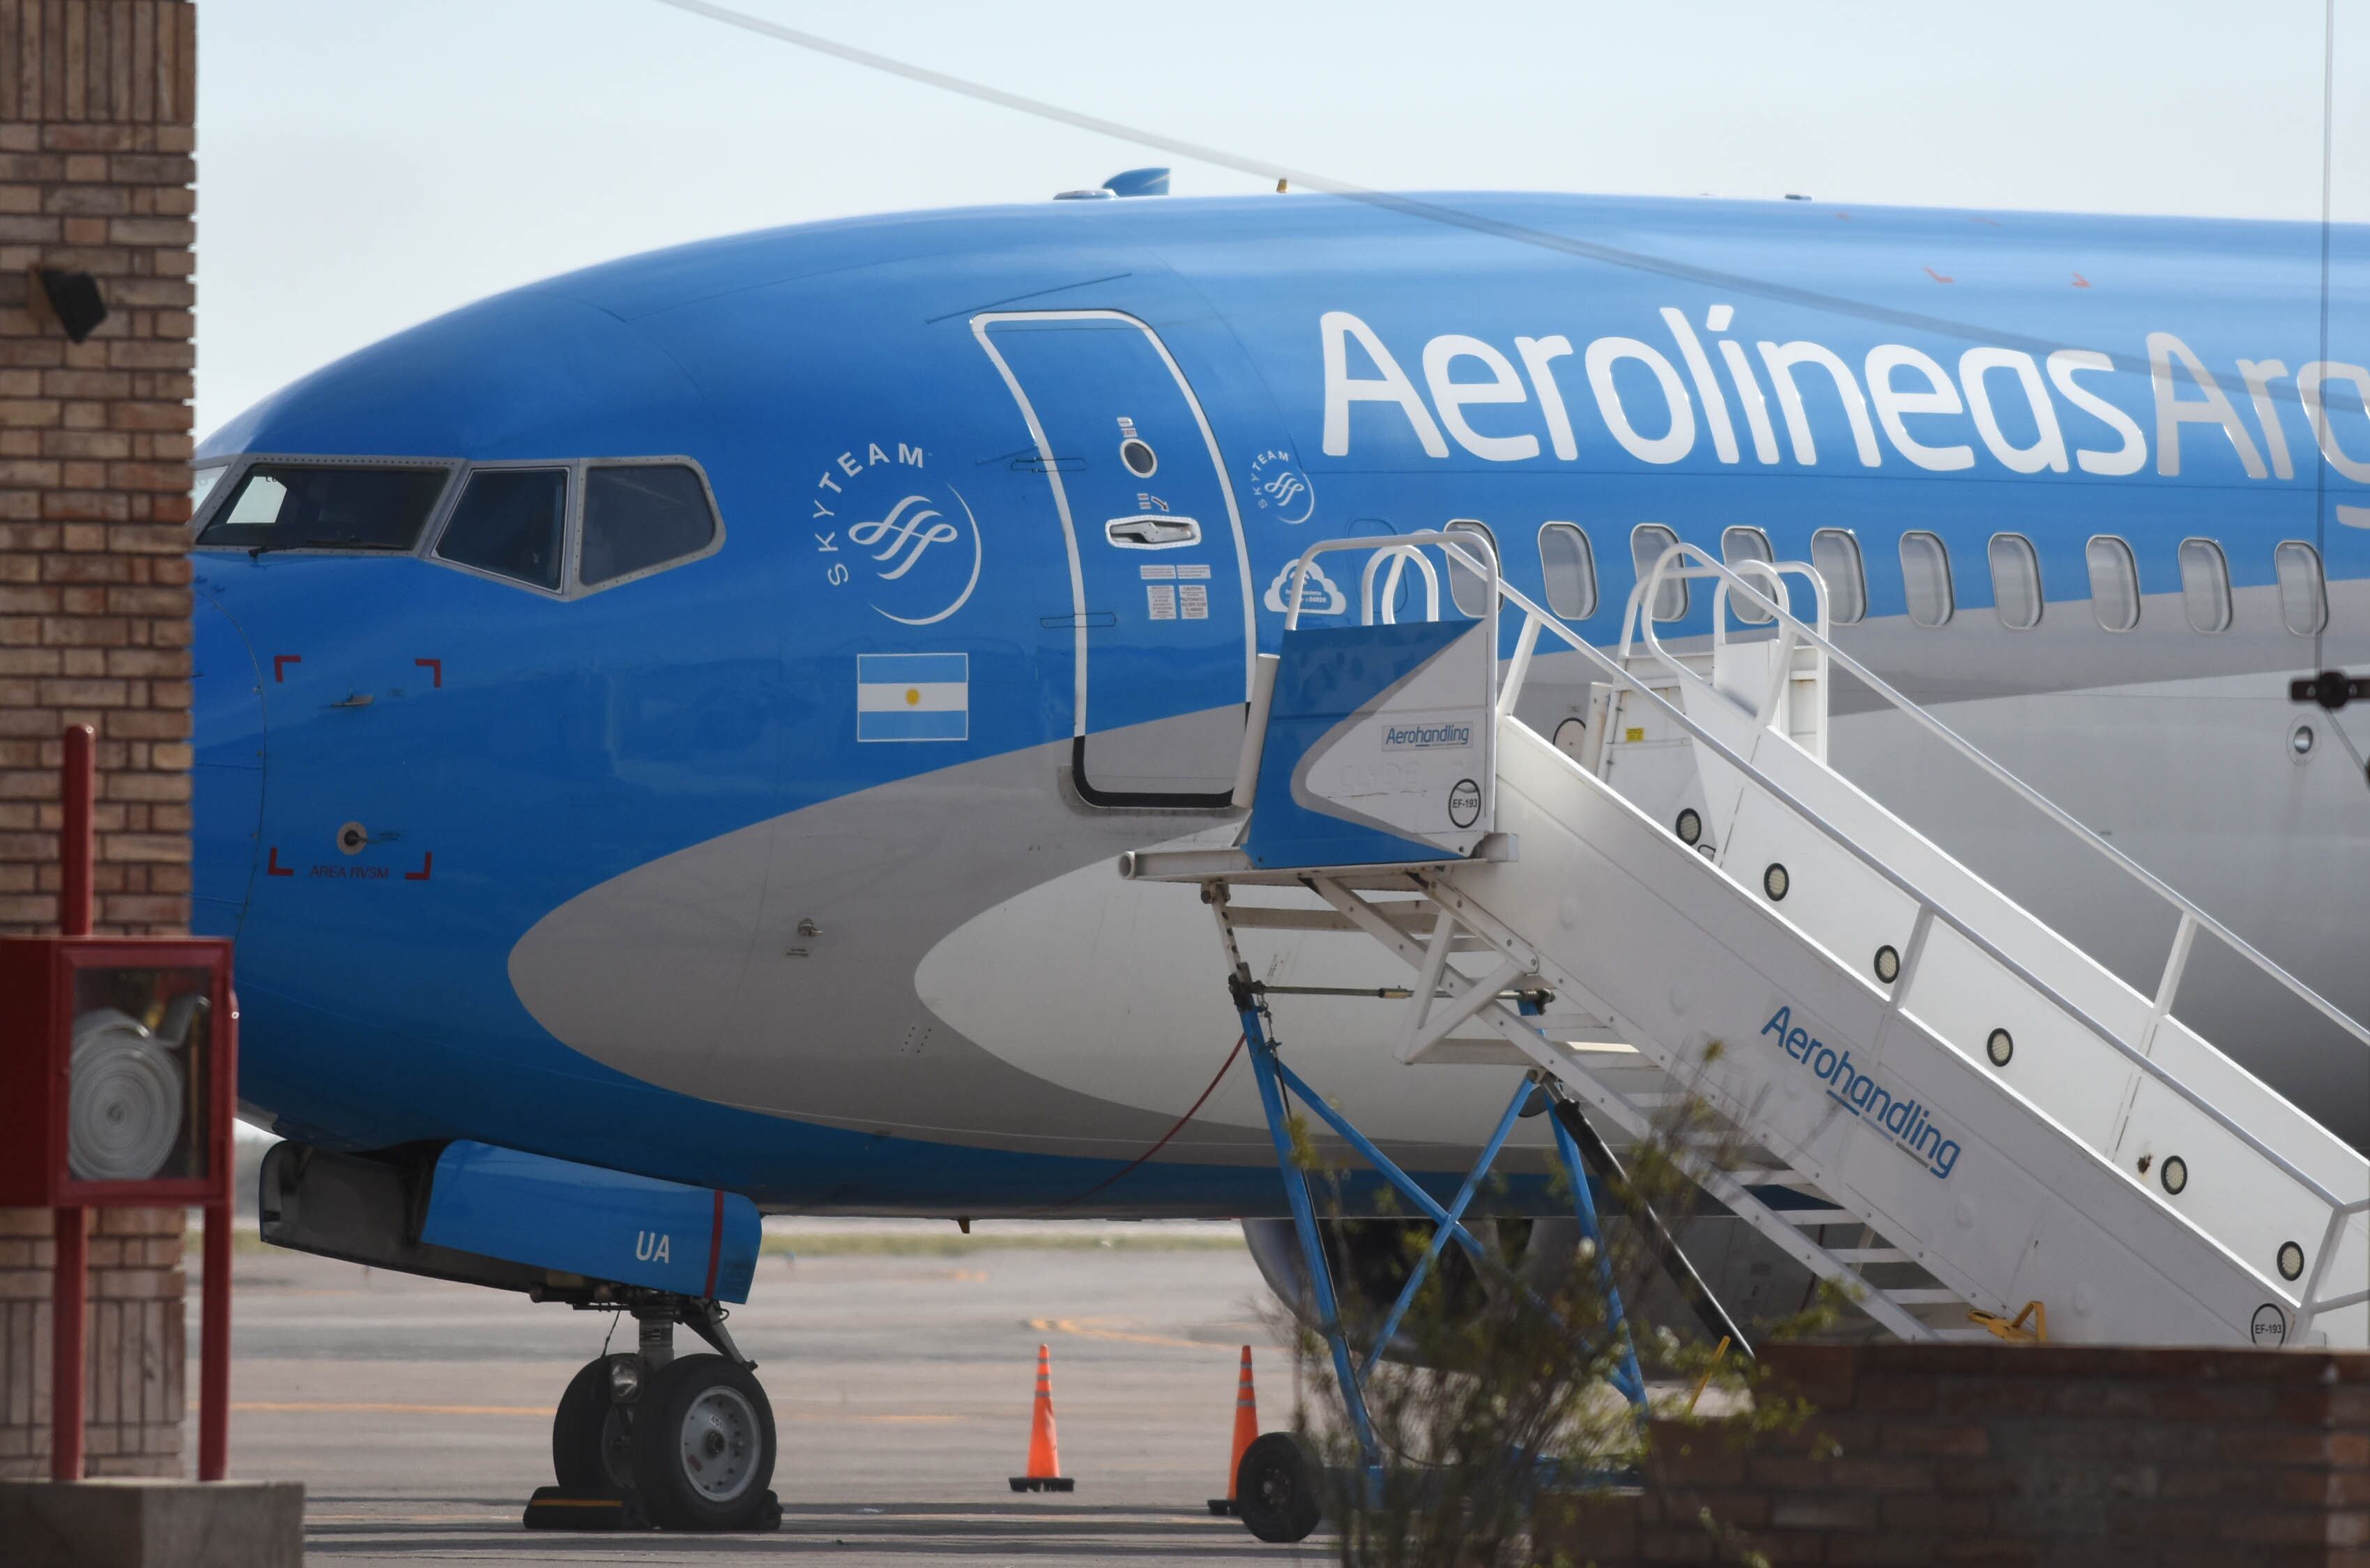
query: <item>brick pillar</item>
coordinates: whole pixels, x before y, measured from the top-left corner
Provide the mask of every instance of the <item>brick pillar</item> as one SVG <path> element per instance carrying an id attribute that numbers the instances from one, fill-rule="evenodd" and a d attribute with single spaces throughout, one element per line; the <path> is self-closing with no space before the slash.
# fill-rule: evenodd
<path id="1" fill-rule="evenodd" d="M 194 7 L 181 0 L 0 0 L 0 932 L 41 933 L 56 923 L 59 735 L 66 725 L 89 722 L 98 729 L 97 930 L 165 934 L 186 930 L 189 894 L 190 567 L 184 551 L 191 443 Z M 182 1210 L 105 1210 L 93 1216 L 87 1456 L 91 1474 L 179 1474 L 183 1390 Z M 50 1214 L 0 1209 L 0 1477 L 47 1474 Z M 110 314 L 78 345 L 28 309 L 29 267 L 91 273 Z"/>

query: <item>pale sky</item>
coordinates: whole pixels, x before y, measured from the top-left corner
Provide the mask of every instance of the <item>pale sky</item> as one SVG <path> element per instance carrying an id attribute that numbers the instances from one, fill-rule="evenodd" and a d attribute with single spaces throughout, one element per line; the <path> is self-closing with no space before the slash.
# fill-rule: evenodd
<path id="1" fill-rule="evenodd" d="M 1371 187 L 1404 189 L 1514 189 L 1768 198 L 1801 191 L 1825 200 L 2316 219 L 2321 212 L 2322 0 L 1986 0 L 1985 4 L 1424 4 L 1210 0 L 1157 8 L 1053 0 L 727 0 L 766 18 L 1090 114 Z M 203 0 L 200 11 L 198 429 L 204 433 L 294 377 L 389 333 L 497 291 L 607 258 L 714 235 L 857 213 L 1047 198 L 1137 165 L 1171 163 L 1178 194 L 1251 192 L 1262 181 L 996 109 L 741 31 L 650 0 Z M 2334 215 L 2370 222 L 2370 0 L 2337 0 Z"/>

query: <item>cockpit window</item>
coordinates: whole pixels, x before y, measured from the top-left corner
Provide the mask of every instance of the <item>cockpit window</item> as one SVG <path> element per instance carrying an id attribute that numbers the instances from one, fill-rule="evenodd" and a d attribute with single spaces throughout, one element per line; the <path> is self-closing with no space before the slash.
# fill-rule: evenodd
<path id="1" fill-rule="evenodd" d="M 556 591 L 560 588 L 567 516 L 567 470 L 557 468 L 481 469 L 473 473 L 434 549 L 439 557 L 520 582 Z"/>
<path id="2" fill-rule="evenodd" d="M 704 552 L 717 537 L 716 519 L 703 482 L 693 468 L 676 464 L 598 464 L 586 470 L 580 580 L 588 587 L 603 584 Z"/>
<path id="3" fill-rule="evenodd" d="M 228 470 L 228 465 L 224 463 L 193 468 L 190 493 L 191 513 L 192 519 L 201 510 L 208 497 Z"/>
<path id="4" fill-rule="evenodd" d="M 248 468 L 200 537 L 198 544 L 258 549 L 408 551 L 413 549 L 447 479 L 443 467 L 319 465 L 260 462 Z"/>

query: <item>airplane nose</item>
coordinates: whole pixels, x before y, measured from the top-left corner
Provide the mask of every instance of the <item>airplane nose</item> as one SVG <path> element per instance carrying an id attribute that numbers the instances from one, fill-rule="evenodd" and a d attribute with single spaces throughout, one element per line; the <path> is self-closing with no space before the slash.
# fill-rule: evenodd
<path id="1" fill-rule="evenodd" d="M 192 930 L 201 934 L 236 937 L 256 870 L 266 760 L 266 725 L 260 670 L 243 630 L 201 582 L 193 599 Z"/>

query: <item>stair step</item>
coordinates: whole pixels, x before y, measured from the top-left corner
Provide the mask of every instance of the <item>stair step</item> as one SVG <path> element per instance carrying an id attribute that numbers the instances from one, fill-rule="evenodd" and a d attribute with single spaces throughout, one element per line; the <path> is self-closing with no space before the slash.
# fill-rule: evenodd
<path id="1" fill-rule="evenodd" d="M 1962 1303 L 1962 1299 L 1956 1292 L 1944 1288 L 1927 1288 L 1893 1290 L 1881 1292 L 1887 1299 L 1904 1307 L 1927 1305 L 1954 1305 Z"/>

